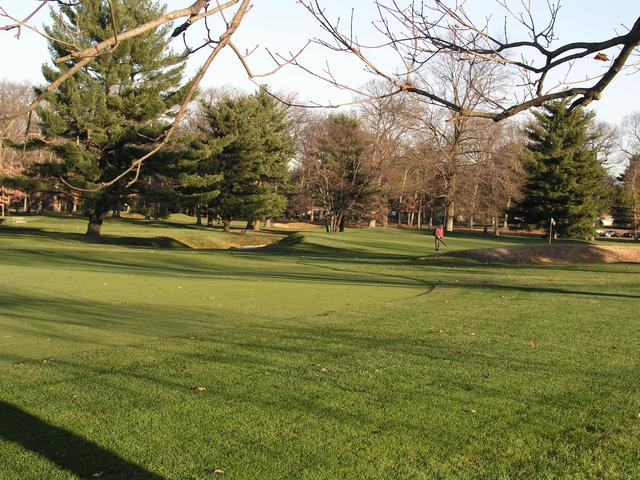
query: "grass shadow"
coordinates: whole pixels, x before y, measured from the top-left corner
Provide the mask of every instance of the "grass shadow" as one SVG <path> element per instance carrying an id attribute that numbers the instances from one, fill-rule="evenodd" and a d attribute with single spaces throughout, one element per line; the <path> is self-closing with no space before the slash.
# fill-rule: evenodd
<path id="1" fill-rule="evenodd" d="M 141 237 L 110 235 L 106 235 L 96 238 L 91 238 L 81 233 L 54 231 L 33 227 L 22 227 L 20 228 L 0 229 L 0 235 L 7 237 L 12 237 L 17 240 L 30 238 L 33 239 L 42 239 L 92 244 L 134 247 L 153 248 L 182 248 L 187 249 L 191 248 L 186 244 L 174 238 L 164 236 L 146 237 Z"/>
<path id="2" fill-rule="evenodd" d="M 128 461 L 111 451 L 74 433 L 48 423 L 12 404 L 0 400 L 0 439 L 16 444 L 45 458 L 70 473 L 80 478 L 88 478 L 115 479 L 164 480 L 160 476 L 140 466 Z"/>

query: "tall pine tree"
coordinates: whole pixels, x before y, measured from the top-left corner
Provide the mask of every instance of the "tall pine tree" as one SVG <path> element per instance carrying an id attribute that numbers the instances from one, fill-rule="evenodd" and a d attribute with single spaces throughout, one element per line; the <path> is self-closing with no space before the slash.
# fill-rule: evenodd
<path id="1" fill-rule="evenodd" d="M 549 102 L 541 109 L 534 112 L 535 120 L 525 129 L 528 139 L 526 169 L 528 176 L 524 189 L 522 200 L 517 204 L 512 213 L 521 226 L 529 228 L 548 228 L 551 217 L 557 222 L 556 231 L 560 235 L 575 238 L 593 238 L 596 221 L 606 205 L 606 171 L 598 160 L 595 150 L 589 146 L 589 126 L 594 115 L 580 108 L 570 110 L 567 101 Z"/>
<path id="2" fill-rule="evenodd" d="M 234 98 L 226 97 L 215 103 L 202 105 L 208 126 L 205 131 L 203 156 L 197 173 L 204 179 L 217 175 L 222 177 L 217 186 L 217 194 L 209 203 L 210 212 L 222 219 L 224 231 L 228 231 L 232 220 L 240 218 L 247 219 L 250 228 L 256 222 L 281 213 L 285 210 L 288 173 L 288 164 L 293 152 L 293 142 L 285 110 L 265 93 L 260 91 L 253 95 Z"/>
<path id="3" fill-rule="evenodd" d="M 116 177 L 130 165 L 132 161 L 142 156 L 170 124 L 173 109 L 184 97 L 184 90 L 181 86 L 184 61 L 169 49 L 169 26 L 121 42 L 112 52 L 99 56 L 56 90 L 48 99 L 47 105 L 38 110 L 43 135 L 47 141 L 42 145 L 54 151 L 59 159 L 57 163 L 41 166 L 38 174 L 60 185 L 55 179 L 62 177 L 70 184 L 90 191 Z M 47 28 L 47 34 L 54 39 L 49 43 L 52 59 L 67 55 L 77 48 L 87 48 L 113 36 L 110 7 L 108 0 L 84 0 L 60 5 L 61 15 L 52 15 L 52 25 Z M 126 185 L 131 176 L 96 192 L 83 192 L 85 213 L 89 216 L 88 235 L 99 236 L 103 219 L 110 210 L 118 206 L 131 191 Z M 121 33 L 161 15 L 166 9 L 154 0 L 112 0 L 117 27 Z M 75 59 L 43 66 L 43 74 L 48 82 L 53 82 L 72 67 L 79 60 Z M 161 161 L 161 156 L 143 165 L 143 174 Z"/>

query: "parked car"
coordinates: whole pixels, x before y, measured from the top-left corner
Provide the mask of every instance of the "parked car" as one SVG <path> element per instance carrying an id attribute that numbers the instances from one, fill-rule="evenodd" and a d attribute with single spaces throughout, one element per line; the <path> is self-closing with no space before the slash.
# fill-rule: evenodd
<path id="1" fill-rule="evenodd" d="M 634 233 L 633 231 L 629 231 L 622 234 L 623 239 L 624 238 L 634 238 Z"/>
<path id="2" fill-rule="evenodd" d="M 608 230 L 607 232 L 609 237 L 619 237 L 622 235 L 616 231 L 612 230 Z"/>

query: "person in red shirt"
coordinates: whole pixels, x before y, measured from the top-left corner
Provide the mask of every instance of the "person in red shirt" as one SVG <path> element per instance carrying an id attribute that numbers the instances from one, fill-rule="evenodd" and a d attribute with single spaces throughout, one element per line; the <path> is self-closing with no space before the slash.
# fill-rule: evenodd
<path id="1" fill-rule="evenodd" d="M 435 242 L 435 250 L 438 251 L 441 243 L 443 243 L 442 240 L 444 236 L 444 232 L 443 225 L 438 225 L 434 231 L 433 234 Z"/>

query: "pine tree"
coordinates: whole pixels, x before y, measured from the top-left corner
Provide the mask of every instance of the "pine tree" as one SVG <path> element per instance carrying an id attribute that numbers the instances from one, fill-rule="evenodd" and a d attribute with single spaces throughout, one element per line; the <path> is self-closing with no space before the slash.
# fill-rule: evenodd
<path id="1" fill-rule="evenodd" d="M 327 118 L 323 125 L 309 158 L 311 174 L 310 175 L 311 189 L 315 198 L 322 206 L 326 213 L 326 231 L 331 232 L 344 231 L 347 220 L 358 220 L 369 215 L 380 202 L 381 189 L 369 165 L 366 161 L 366 156 L 369 140 L 358 119 L 345 115 L 334 115 Z"/>
<path id="2" fill-rule="evenodd" d="M 54 151 L 60 162 L 41 166 L 37 174 L 50 179 L 65 178 L 69 184 L 89 191 L 116 177 L 129 166 L 133 160 L 142 156 L 170 124 L 172 108 L 179 104 L 185 94 L 180 85 L 185 62 L 168 48 L 169 26 L 122 42 L 110 53 L 99 56 L 70 79 L 62 84 L 48 99 L 48 104 L 38 110 L 43 135 L 47 141 L 44 146 Z M 73 53 L 75 47 L 87 48 L 113 36 L 109 3 L 105 0 L 85 0 L 60 5 L 61 15 L 52 15 L 52 25 L 46 28 L 48 36 L 62 41 L 51 40 L 50 49 L 53 59 Z M 127 177 L 113 185 L 95 192 L 83 193 L 84 207 L 89 219 L 87 235 L 99 236 L 102 222 L 108 211 L 119 206 L 132 191 L 126 185 L 132 177 Z M 160 16 L 165 10 L 155 0 L 113 0 L 114 13 L 120 33 Z M 78 60 L 72 59 L 61 63 L 43 66 L 43 74 L 48 82 L 53 82 L 72 67 Z M 143 166 L 143 175 L 163 160 L 161 155 Z"/>
<path id="3" fill-rule="evenodd" d="M 287 167 L 293 151 L 293 142 L 285 110 L 265 93 L 260 91 L 253 95 L 234 98 L 226 97 L 213 104 L 203 105 L 207 126 L 199 175 L 220 175 L 221 179 L 217 186 L 218 193 L 209 203 L 210 212 L 222 219 L 224 231 L 229 231 L 232 219 L 247 218 L 249 228 L 259 221 L 279 214 L 285 210 L 288 171 Z"/>
<path id="4" fill-rule="evenodd" d="M 589 136 L 588 129 L 594 115 L 579 108 L 570 110 L 566 101 L 549 102 L 540 110 L 534 112 L 535 120 L 525 129 L 528 139 L 526 169 L 528 177 L 523 192 L 523 198 L 513 209 L 512 214 L 522 226 L 529 228 L 548 228 L 551 217 L 558 223 L 554 230 L 560 235 L 575 238 L 593 238 L 596 220 L 603 210 L 606 202 L 607 189 L 605 184 L 606 174 L 605 170 L 598 160 L 596 153 L 589 145 Z"/>

